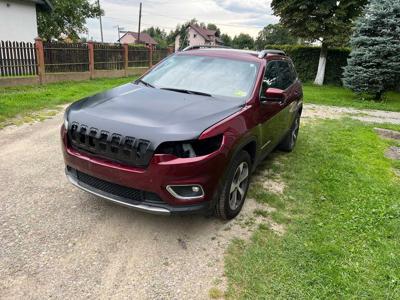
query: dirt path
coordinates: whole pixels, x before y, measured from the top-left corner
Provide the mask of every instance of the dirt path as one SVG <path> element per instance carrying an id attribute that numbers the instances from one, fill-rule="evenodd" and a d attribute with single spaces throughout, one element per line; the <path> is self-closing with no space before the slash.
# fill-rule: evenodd
<path id="1" fill-rule="evenodd" d="M 212 218 L 208 219 L 200 216 L 164 217 L 140 213 L 101 200 L 71 186 L 65 179 L 59 137 L 59 127 L 62 121 L 62 112 L 51 119 L 38 123 L 0 129 L 0 240 L 0 294 L 2 299 L 15 298 L 27 298 L 40 299 L 53 297 L 57 299 L 74 298 L 172 299 L 208 299 L 209 288 L 216 287 L 223 291 L 226 286 L 223 266 L 224 252 L 232 238 L 247 238 L 260 222 L 267 222 L 274 231 L 277 225 L 261 217 L 256 218 L 253 212 L 260 206 L 248 198 L 244 211 L 236 221 L 224 222 Z M 305 107 L 304 119 L 319 117 L 339 117 L 350 113 L 356 118 L 378 118 L 400 124 L 400 113 L 373 112 L 309 105 Z M 276 183 L 272 184 L 276 187 L 281 187 Z"/>
<path id="2" fill-rule="evenodd" d="M 364 122 L 377 123 L 388 123 L 400 125 L 400 112 L 394 112 L 375 110 L 368 110 L 351 108 L 343 107 L 338 107 L 321 105 L 307 104 L 305 107 L 302 118 L 306 120 L 309 119 L 321 118 L 324 119 L 338 119 L 347 116 Z"/>
<path id="3" fill-rule="evenodd" d="M 0 226 L 0 294 L 2 299 L 15 298 L 70 298 L 74 299 L 81 298 L 167 299 L 208 299 L 209 288 L 216 287 L 224 291 L 225 285 L 223 266 L 224 252 L 231 238 L 247 238 L 256 224 L 249 224 L 245 220 L 252 217 L 257 204 L 249 200 L 241 217 L 233 222 L 223 222 L 212 218 L 208 219 L 200 216 L 164 217 L 144 214 L 105 202 L 71 186 L 65 179 L 59 137 L 59 127 L 62 121 L 62 113 L 53 118 L 43 122 L 0 130 Z"/>

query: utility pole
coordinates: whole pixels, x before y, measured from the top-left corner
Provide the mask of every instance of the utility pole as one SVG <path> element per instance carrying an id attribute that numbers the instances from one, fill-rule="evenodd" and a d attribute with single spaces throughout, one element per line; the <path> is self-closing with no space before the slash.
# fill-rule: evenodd
<path id="1" fill-rule="evenodd" d="M 127 33 L 127 30 L 126 32 L 124 27 L 120 27 L 119 25 L 115 26 L 117 27 L 118 33 L 118 40 L 120 44 L 121 34 L 122 33 Z"/>
<path id="2" fill-rule="evenodd" d="M 141 40 L 140 39 L 141 25 L 142 9 L 142 2 L 140 2 L 139 14 L 139 18 L 138 33 L 138 42 L 139 44 Z"/>
<path id="3" fill-rule="evenodd" d="M 103 35 L 103 31 L 102 20 L 101 13 L 99 17 L 100 24 L 101 40 L 102 44 L 104 42 Z M 97 0 L 98 7 L 101 11 L 100 3 L 100 0 Z"/>

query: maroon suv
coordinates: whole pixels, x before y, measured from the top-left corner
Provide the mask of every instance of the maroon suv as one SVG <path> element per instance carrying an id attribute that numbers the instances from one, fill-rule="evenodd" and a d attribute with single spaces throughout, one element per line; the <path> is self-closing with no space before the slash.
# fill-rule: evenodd
<path id="1" fill-rule="evenodd" d="M 240 211 L 244 203 L 252 172 L 260 161 L 276 148 L 290 152 L 296 144 L 302 107 L 302 88 L 291 60 L 282 51 L 266 50 L 259 52 L 209 47 L 190 47 L 165 59 L 136 81 L 74 103 L 67 108 L 61 134 L 67 177 L 72 184 L 86 191 L 122 205 L 157 214 L 166 214 L 196 212 L 213 213 L 224 219 L 234 218 Z"/>

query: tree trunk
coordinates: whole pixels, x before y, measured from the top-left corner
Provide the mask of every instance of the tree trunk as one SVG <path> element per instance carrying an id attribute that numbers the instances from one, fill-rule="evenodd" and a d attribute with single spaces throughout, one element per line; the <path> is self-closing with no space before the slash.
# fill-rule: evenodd
<path id="1" fill-rule="evenodd" d="M 326 64 L 327 60 L 328 48 L 326 44 L 324 43 L 322 43 L 319 61 L 318 70 L 314 83 L 314 84 L 319 85 L 323 85 L 325 76 Z"/>

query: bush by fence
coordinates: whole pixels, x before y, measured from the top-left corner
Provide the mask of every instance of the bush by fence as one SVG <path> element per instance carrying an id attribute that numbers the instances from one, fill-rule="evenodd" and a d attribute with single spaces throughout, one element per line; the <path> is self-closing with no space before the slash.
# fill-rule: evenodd
<path id="1" fill-rule="evenodd" d="M 292 59 L 295 65 L 300 78 L 303 82 L 312 81 L 314 80 L 317 72 L 320 52 L 320 47 L 291 45 L 269 45 L 265 48 L 272 49 L 280 49 L 286 52 Z M 343 72 L 343 67 L 347 66 L 347 59 L 350 53 L 350 49 L 344 48 L 333 48 L 328 51 L 325 79 L 325 83 L 340 85 L 342 84 L 341 80 Z"/>

